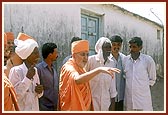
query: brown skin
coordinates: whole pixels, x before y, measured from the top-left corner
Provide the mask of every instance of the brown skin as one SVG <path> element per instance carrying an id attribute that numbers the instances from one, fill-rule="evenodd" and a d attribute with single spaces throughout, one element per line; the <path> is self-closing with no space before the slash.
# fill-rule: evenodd
<path id="1" fill-rule="evenodd" d="M 33 80 L 33 76 L 35 75 L 35 67 L 34 69 L 35 65 L 35 63 L 36 65 L 39 59 L 39 52 L 37 47 L 36 47 L 28 58 L 25 60 L 24 61 L 28 69 L 28 71 L 26 77 L 31 80 L 32 78 Z M 35 84 L 37 85 L 35 88 L 35 92 L 39 94 L 42 93 L 43 90 L 43 86 L 39 84 Z"/>
<path id="2" fill-rule="evenodd" d="M 6 65 L 7 61 L 8 60 L 10 56 L 9 57 L 10 51 L 10 50 L 7 44 L 4 48 L 4 65 Z"/>
<path id="3" fill-rule="evenodd" d="M 13 52 L 10 58 L 10 59 L 12 62 L 13 66 L 15 66 L 19 65 L 23 63 L 23 60 L 14 52 Z"/>
<path id="4" fill-rule="evenodd" d="M 37 63 L 39 59 L 39 52 L 37 47 L 36 47 L 33 52 L 32 52 L 30 56 L 27 56 L 29 57 L 25 60 L 24 60 L 26 67 L 27 65 L 28 71 L 28 72 L 26 76 L 28 77 L 26 78 L 33 79 L 33 77 L 35 74 L 35 69 L 34 68 L 36 63 L 37 65 Z"/>
<path id="5" fill-rule="evenodd" d="M 121 48 L 122 43 L 118 42 L 112 42 L 112 54 L 115 59 L 118 60 L 119 52 Z"/>
<path id="6" fill-rule="evenodd" d="M 140 51 L 142 48 L 142 46 L 138 46 L 136 43 L 132 43 L 128 46 L 130 47 L 130 51 L 131 57 L 135 60 L 139 57 L 140 53 Z"/>
<path id="7" fill-rule="evenodd" d="M 38 84 L 36 83 L 37 86 L 35 88 L 35 92 L 39 94 L 43 92 L 41 91 L 45 90 L 43 89 L 43 85 Z"/>
<path id="8" fill-rule="evenodd" d="M 14 40 L 7 40 L 7 43 L 9 47 L 10 52 L 12 53 L 13 52 Z"/>
<path id="9" fill-rule="evenodd" d="M 102 46 L 103 55 L 104 61 L 105 59 L 104 64 L 105 64 L 108 58 L 109 55 L 110 57 L 111 49 L 111 44 L 106 42 L 104 42 Z"/>
<path id="10" fill-rule="evenodd" d="M 53 61 L 57 61 L 56 60 L 58 57 L 58 52 L 57 48 L 55 48 L 53 53 L 50 53 L 47 57 L 47 58 L 43 60 L 48 64 L 49 69 L 52 70 L 51 68 L 52 66 Z"/>
<path id="11" fill-rule="evenodd" d="M 115 111 L 115 98 L 111 98 L 111 103 L 109 107 L 109 111 Z"/>

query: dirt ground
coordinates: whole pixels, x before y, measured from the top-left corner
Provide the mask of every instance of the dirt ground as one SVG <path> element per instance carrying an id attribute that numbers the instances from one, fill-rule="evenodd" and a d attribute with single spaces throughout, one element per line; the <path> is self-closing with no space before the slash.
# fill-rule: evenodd
<path id="1" fill-rule="evenodd" d="M 151 86 L 151 93 L 152 97 L 153 107 L 154 111 L 164 111 L 164 102 L 167 102 L 165 101 L 164 100 L 164 81 L 165 79 L 158 77 L 156 82 L 152 88 Z"/>

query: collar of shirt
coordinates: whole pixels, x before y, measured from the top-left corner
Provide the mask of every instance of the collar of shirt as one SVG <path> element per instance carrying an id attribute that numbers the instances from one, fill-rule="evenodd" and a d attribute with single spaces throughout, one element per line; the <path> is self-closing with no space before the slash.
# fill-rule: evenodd
<path id="1" fill-rule="evenodd" d="M 28 69 L 24 62 L 23 61 L 23 65 L 22 63 L 21 65 L 23 69 L 24 70 L 28 71 Z"/>
<path id="2" fill-rule="evenodd" d="M 44 68 L 48 67 L 48 64 L 44 61 L 42 61 L 42 65 Z M 51 65 L 52 67 L 53 69 L 53 64 Z"/>
<path id="3" fill-rule="evenodd" d="M 143 58 L 143 54 L 141 52 L 140 55 L 137 59 L 138 60 L 140 60 L 140 62 Z M 137 60 L 133 60 L 131 56 L 132 55 L 128 55 L 130 60 L 132 61 L 136 61 Z"/>
<path id="4" fill-rule="evenodd" d="M 112 59 L 117 62 L 121 61 L 121 55 L 119 51 L 119 54 L 118 59 L 117 61 L 111 53 L 109 57 L 111 59 Z"/>

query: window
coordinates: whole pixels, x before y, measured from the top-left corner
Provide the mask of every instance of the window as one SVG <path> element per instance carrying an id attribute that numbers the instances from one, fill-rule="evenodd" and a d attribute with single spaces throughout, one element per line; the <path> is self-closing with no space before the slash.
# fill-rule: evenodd
<path id="1" fill-rule="evenodd" d="M 160 30 L 157 30 L 157 39 L 160 40 Z"/>

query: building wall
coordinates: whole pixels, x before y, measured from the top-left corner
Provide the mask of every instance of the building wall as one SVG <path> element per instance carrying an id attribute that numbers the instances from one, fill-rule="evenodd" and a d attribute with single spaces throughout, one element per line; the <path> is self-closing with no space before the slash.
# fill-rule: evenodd
<path id="1" fill-rule="evenodd" d="M 143 47 L 142 52 L 151 56 L 152 56 L 157 64 L 156 63 L 157 69 L 157 73 L 162 76 L 163 74 L 163 64 L 164 66 L 163 57 L 163 28 L 162 28 L 151 22 L 133 15 L 124 11 L 120 10 L 119 9 L 108 4 L 104 5 L 95 5 L 87 4 L 89 5 L 84 4 L 82 7 L 84 8 L 82 9 L 87 9 L 98 15 L 102 18 L 102 22 L 100 22 L 104 25 L 100 27 L 103 27 L 103 29 L 100 36 L 105 36 L 110 37 L 115 34 L 119 34 L 123 39 L 123 43 L 122 52 L 127 55 L 129 52 L 128 42 L 131 37 L 138 36 L 142 38 L 143 42 Z M 160 39 L 157 39 L 157 30 L 160 30 Z"/>
<path id="2" fill-rule="evenodd" d="M 80 4 L 82 5 L 76 4 L 28 4 L 30 5 L 22 4 L 5 4 L 4 7 L 4 31 L 13 31 L 16 37 L 19 32 L 23 31 L 29 35 L 35 38 L 41 47 L 45 42 L 53 42 L 57 44 L 59 52 L 59 58 L 55 63 L 59 72 L 61 65 L 62 61 L 66 56 L 70 54 L 70 43 L 69 45 L 70 39 L 74 36 L 81 36 L 81 12 L 83 9 L 87 11 L 91 14 L 95 14 L 101 18 L 100 23 L 100 33 L 99 37 L 104 36 L 109 37 L 115 34 L 121 35 L 124 41 L 122 51 L 123 53 L 128 54 L 128 40 L 134 36 L 139 36 L 143 38 L 144 44 L 142 52 L 150 55 L 154 58 L 156 62 L 160 64 L 160 65 L 164 63 L 162 58 L 163 56 L 163 48 L 162 33 L 160 41 L 157 38 L 157 29 L 162 30 L 161 28 L 157 26 L 150 22 L 141 19 L 126 12 L 122 11 L 111 5 L 93 4 Z"/>
<path id="3" fill-rule="evenodd" d="M 156 48 L 160 50 L 158 51 L 162 50 L 162 39 L 159 40 L 157 38 L 157 29 L 161 29 L 153 24 L 145 21 L 144 20 L 140 20 L 133 16 L 129 16 L 128 14 L 125 14 L 120 11 L 115 10 L 107 7 L 105 21 L 107 25 L 105 26 L 106 32 L 107 33 L 111 35 L 112 34 L 119 34 L 128 40 L 132 37 L 135 36 L 139 36 L 143 39 L 144 43 L 144 47 L 143 52 L 148 53 L 146 54 L 152 55 L 156 50 Z M 159 44 L 161 45 L 156 45 Z M 160 37 L 162 38 L 162 36 Z"/>
<path id="4" fill-rule="evenodd" d="M 4 32 L 11 31 L 11 29 L 14 33 L 16 38 L 19 32 L 23 31 L 27 34 L 35 38 L 39 44 L 41 50 L 42 43 L 43 44 L 47 42 L 53 42 L 57 44 L 59 53 L 59 57 L 55 64 L 57 66 L 58 72 L 59 70 L 62 62 L 64 58 L 70 54 L 70 46 L 69 42 L 73 36 L 80 36 L 81 31 L 80 20 L 81 20 L 80 15 L 80 9 L 78 5 L 69 5 L 63 4 L 55 5 L 49 4 L 51 5 L 43 4 L 40 5 L 36 4 L 28 4 L 30 5 L 22 4 L 9 4 L 4 6 Z"/>

